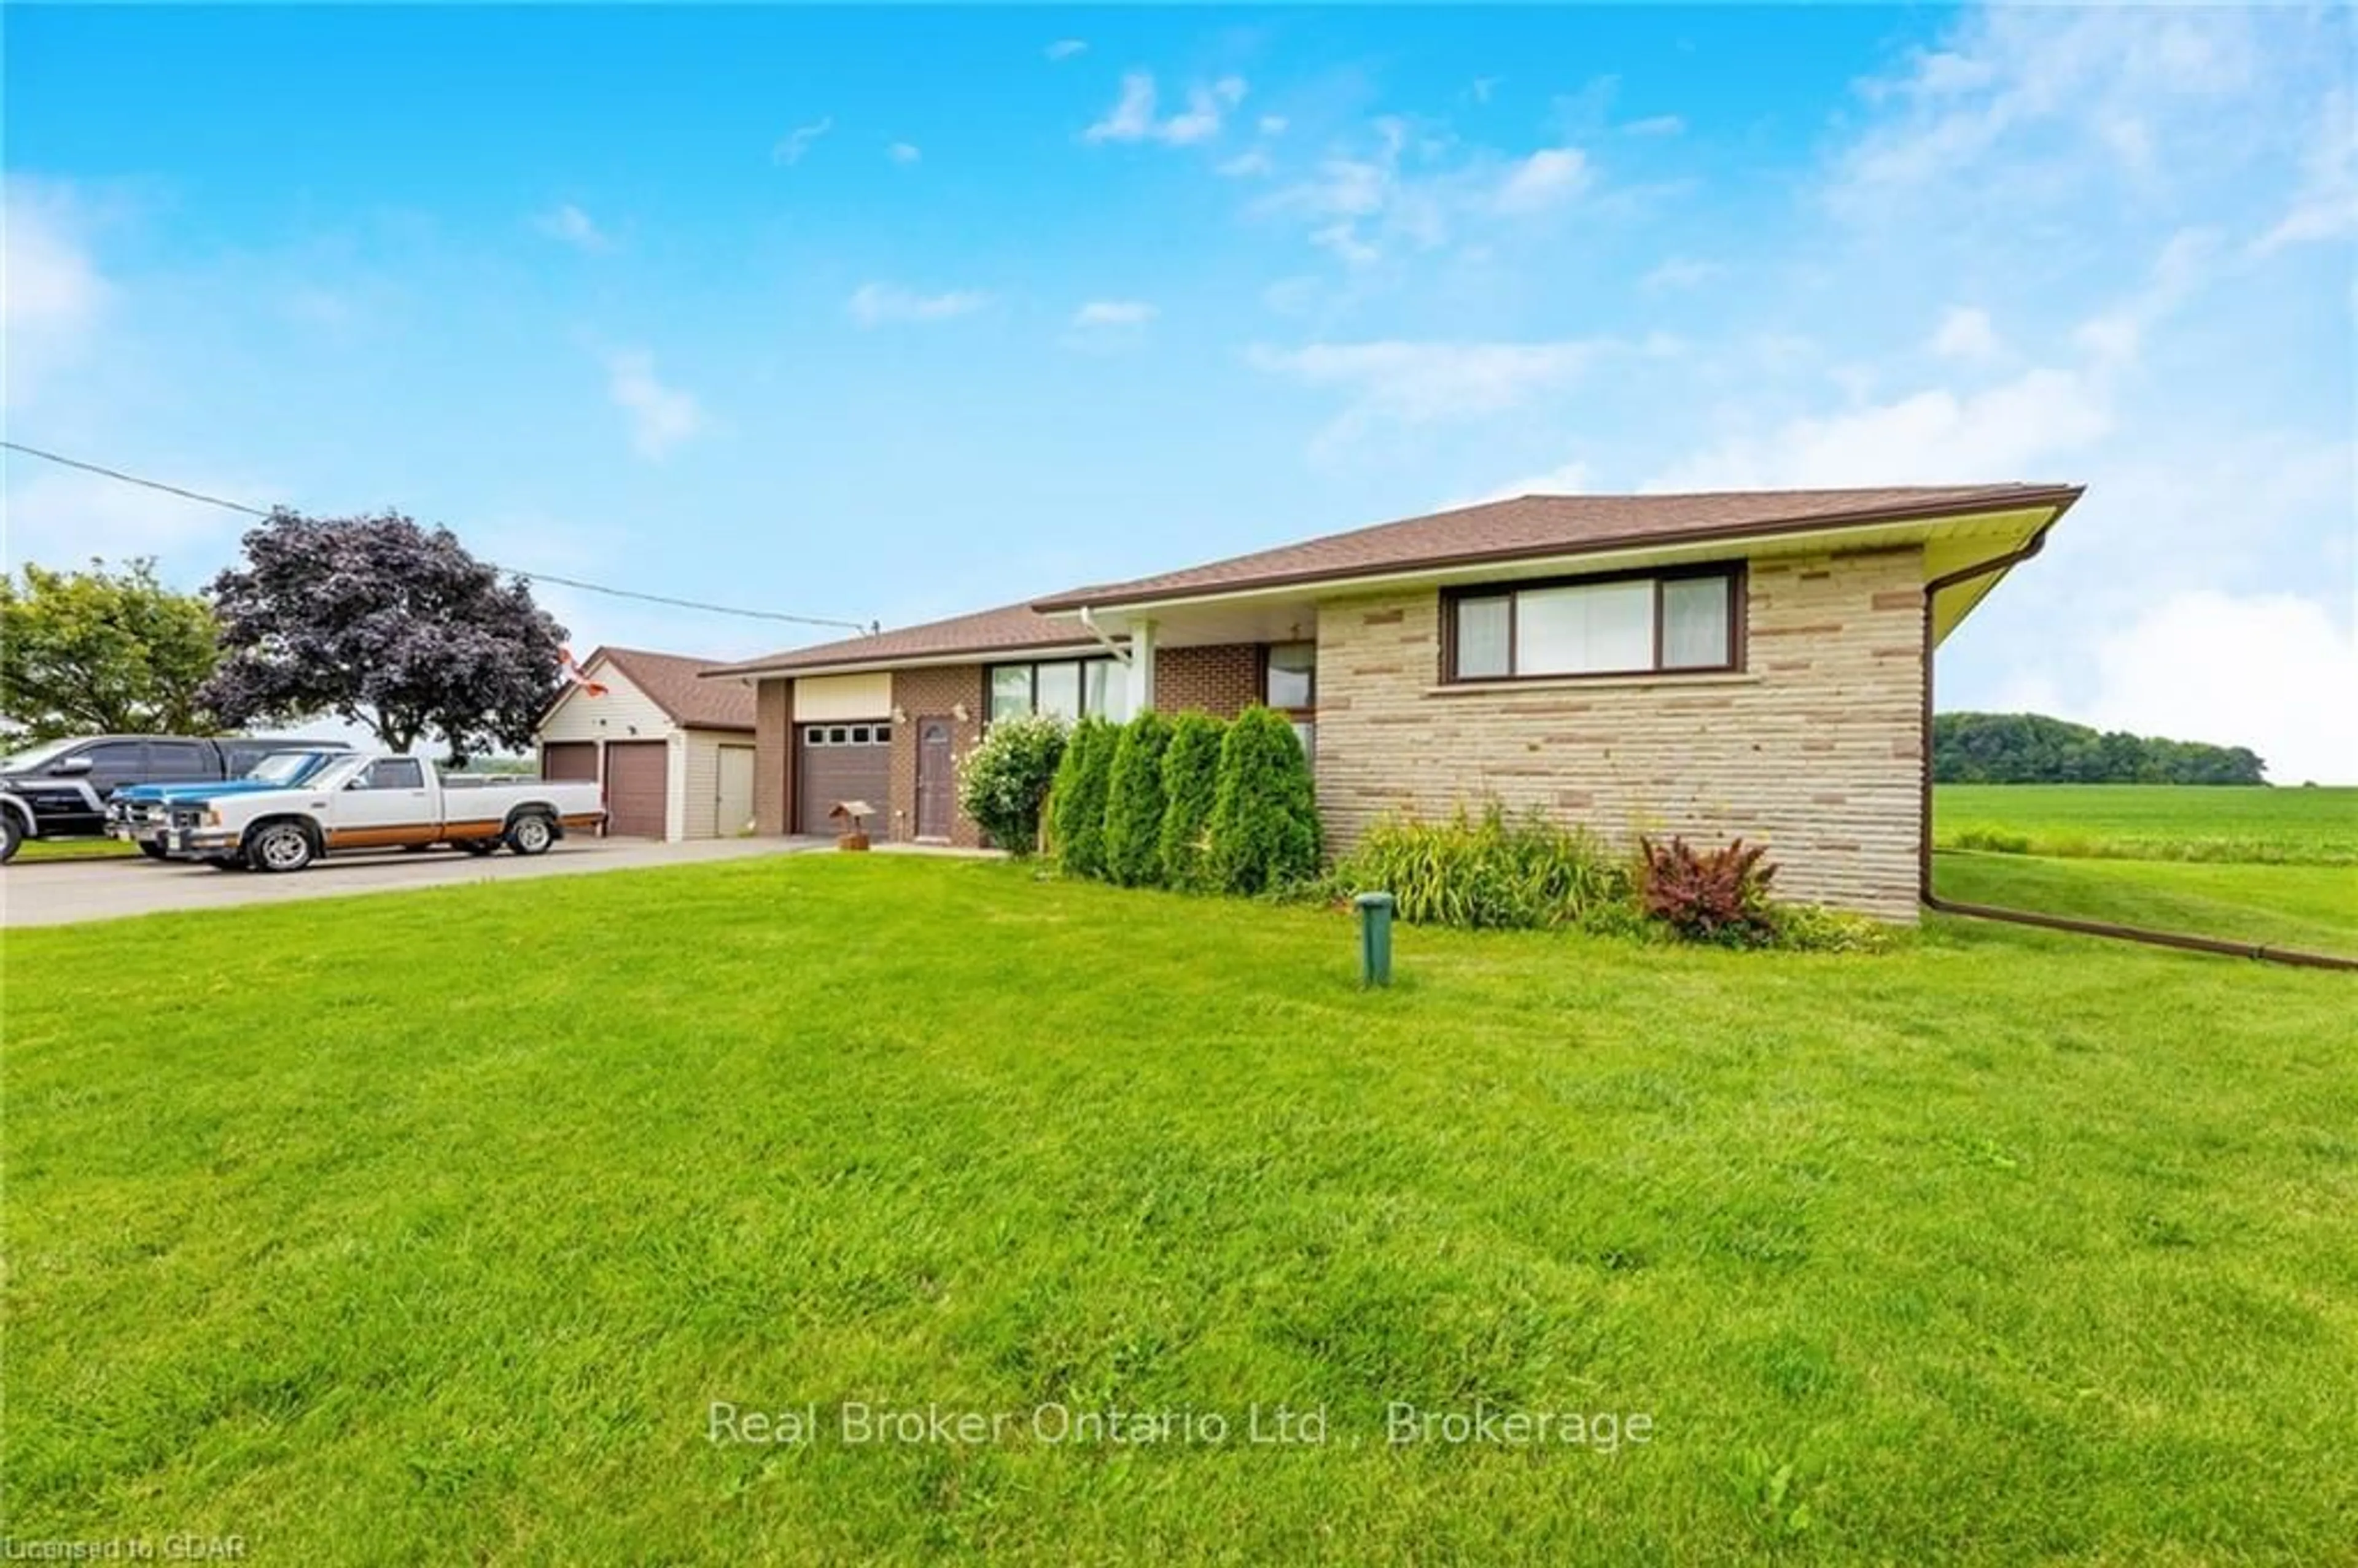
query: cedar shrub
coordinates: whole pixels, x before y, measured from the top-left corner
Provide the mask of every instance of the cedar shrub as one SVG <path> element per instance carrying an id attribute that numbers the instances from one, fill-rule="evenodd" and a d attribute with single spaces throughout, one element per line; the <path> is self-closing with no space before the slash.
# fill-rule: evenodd
<path id="1" fill-rule="evenodd" d="M 1053 850 L 1062 870 L 1070 876 L 1101 877 L 1105 874 L 1104 833 L 1110 770 L 1118 732 L 1115 726 L 1101 719 L 1086 717 L 1072 730 L 1052 788 L 1049 807 Z"/>
<path id="2" fill-rule="evenodd" d="M 1203 891 L 1212 886 L 1207 866 L 1207 835 L 1216 800 L 1220 761 L 1227 724 L 1203 711 L 1190 710 L 1177 715 L 1163 758 L 1162 782 L 1165 803 L 1158 847 L 1163 884 L 1178 890 Z"/>
<path id="3" fill-rule="evenodd" d="M 1125 886 L 1151 886 L 1162 881 L 1160 834 L 1165 808 L 1162 767 L 1173 730 L 1169 720 L 1151 709 L 1135 715 L 1120 730 L 1111 758 L 1104 837 L 1104 857 L 1108 879 Z"/>
<path id="4" fill-rule="evenodd" d="M 1222 745 L 1216 795 L 1209 833 L 1211 880 L 1226 892 L 1251 894 L 1285 888 L 1317 875 L 1321 844 L 1309 762 L 1287 719 L 1264 706 L 1248 708 L 1229 727 Z"/>

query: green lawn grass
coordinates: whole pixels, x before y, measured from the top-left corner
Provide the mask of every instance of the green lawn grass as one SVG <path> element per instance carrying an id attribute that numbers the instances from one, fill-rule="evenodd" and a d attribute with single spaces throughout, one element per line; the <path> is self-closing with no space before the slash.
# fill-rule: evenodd
<path id="1" fill-rule="evenodd" d="M 1935 846 L 2066 857 L 2358 865 L 2358 787 L 2277 788 L 2252 786 L 1942 784 L 1935 790 Z"/>
<path id="2" fill-rule="evenodd" d="M 185 1530 L 243 1534 L 260 1562 L 1143 1561 L 2160 1563 L 2346 1561 L 2358 1512 L 2358 1087 L 2350 978 L 1942 920 L 1896 954 L 1868 957 L 1675 950 L 1563 935 L 1401 931 L 1396 989 L 1362 995 L 1343 916 L 1038 881 L 1022 866 L 877 856 L 764 860 L 10 933 L 6 955 L 7 1534 L 19 1539 Z M 708 1441 L 710 1401 L 775 1410 L 852 1400 L 989 1411 L 1194 1409 L 1236 1422 L 1226 1444 L 730 1445 Z M 1650 1416 L 1651 1441 L 1616 1451 L 1385 1443 L 1387 1402 Z M 1249 1403 L 1326 1410 L 1326 1444 L 1264 1447 L 1243 1441 Z"/>
<path id="3" fill-rule="evenodd" d="M 2358 958 L 2358 867 L 2063 859 L 1943 851 L 1935 857 L 1935 892 L 1950 900 L 2201 935 Z"/>
<path id="4" fill-rule="evenodd" d="M 23 842 L 11 863 L 102 858 L 121 858 L 136 856 L 137 851 L 134 846 L 110 838 L 29 839 Z"/>

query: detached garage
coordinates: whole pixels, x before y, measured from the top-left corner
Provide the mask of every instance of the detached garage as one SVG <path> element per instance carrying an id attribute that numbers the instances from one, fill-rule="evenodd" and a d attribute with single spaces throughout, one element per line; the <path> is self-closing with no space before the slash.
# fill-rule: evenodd
<path id="1" fill-rule="evenodd" d="M 751 830 L 753 816 L 755 698 L 752 690 L 741 683 L 698 680 L 707 660 L 639 650 L 601 647 L 581 665 L 584 681 L 565 692 L 543 717 L 538 733 L 542 773 L 549 778 L 601 783 L 608 814 L 606 835 L 676 840 L 734 836 Z"/>

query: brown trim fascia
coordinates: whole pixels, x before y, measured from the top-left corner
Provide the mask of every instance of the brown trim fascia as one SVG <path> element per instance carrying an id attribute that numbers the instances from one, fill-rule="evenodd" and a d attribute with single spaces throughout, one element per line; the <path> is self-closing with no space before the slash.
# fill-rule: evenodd
<path id="1" fill-rule="evenodd" d="M 901 655 L 843 659 L 805 665 L 764 663 L 720 666 L 698 672 L 698 678 L 785 678 L 854 674 L 891 673 L 903 669 L 1011 663 L 1066 652 L 1076 658 L 1094 657 L 1103 645 L 1093 637 L 1076 640 L 993 645 Z"/>
<path id="2" fill-rule="evenodd" d="M 2039 554 L 2061 513 L 2060 509 L 2022 547 L 1943 575 L 1927 583 L 1923 597 L 1919 861 L 1919 898 L 1924 907 L 1938 913 L 2140 943 L 2189 951 L 2332 970 L 2358 971 L 2358 959 L 2117 924 L 1943 900 L 1933 890 L 1933 720 L 1934 717 L 1935 600 L 1939 590 L 2007 569 Z"/>
<path id="3" fill-rule="evenodd" d="M 1126 592 L 1121 583 L 1097 586 L 1029 602 L 1029 609 L 1044 615 L 1085 610 L 1126 610 L 1175 600 L 1219 597 L 1314 583 L 1347 583 L 1365 578 L 1456 569 L 1473 566 L 1552 558 L 1570 559 L 1623 549 L 1771 539 L 1792 534 L 2052 507 L 2058 518 L 2082 496 L 2084 485 L 2029 489 L 2011 495 L 1987 495 L 1948 503 L 1898 506 L 1699 529 L 1670 535 L 1655 532 L 1627 534 L 1538 546 L 1520 546 L 1399 561 L 1373 562 L 1360 568 L 1310 569 Z"/>

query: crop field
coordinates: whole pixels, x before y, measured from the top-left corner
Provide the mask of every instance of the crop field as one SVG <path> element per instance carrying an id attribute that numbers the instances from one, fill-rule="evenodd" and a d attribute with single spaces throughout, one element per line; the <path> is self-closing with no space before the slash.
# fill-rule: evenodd
<path id="1" fill-rule="evenodd" d="M 1935 892 L 1948 899 L 2358 957 L 2358 789 L 2112 785 L 1945 785 L 1935 794 Z"/>
<path id="2" fill-rule="evenodd" d="M 1953 784 L 1936 791 L 1935 844 L 1941 848 L 2072 858 L 2358 866 L 2358 787 L 2291 788 L 2163 785 Z"/>

